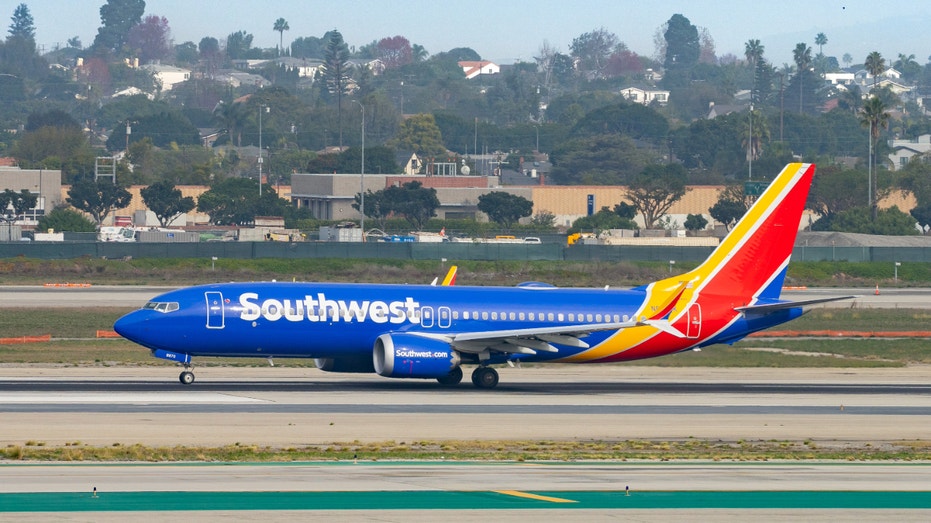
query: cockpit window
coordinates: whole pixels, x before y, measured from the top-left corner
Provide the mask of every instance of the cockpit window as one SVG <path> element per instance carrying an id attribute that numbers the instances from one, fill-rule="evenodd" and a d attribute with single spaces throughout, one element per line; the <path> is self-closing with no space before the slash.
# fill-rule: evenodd
<path id="1" fill-rule="evenodd" d="M 143 307 L 143 309 L 154 310 L 165 313 L 174 311 L 179 309 L 179 302 L 156 302 L 152 301 L 147 303 Z"/>

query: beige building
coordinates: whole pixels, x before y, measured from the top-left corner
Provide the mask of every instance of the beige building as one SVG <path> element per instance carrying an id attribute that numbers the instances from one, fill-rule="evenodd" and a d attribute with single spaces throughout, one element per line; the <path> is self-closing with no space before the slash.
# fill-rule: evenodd
<path id="1" fill-rule="evenodd" d="M 63 202 L 61 187 L 61 171 L 44 169 L 21 169 L 17 167 L 0 166 L 0 190 L 10 189 L 17 193 L 25 189 L 38 196 L 36 207 L 31 211 L 26 213 L 26 219 L 33 221 Z"/>

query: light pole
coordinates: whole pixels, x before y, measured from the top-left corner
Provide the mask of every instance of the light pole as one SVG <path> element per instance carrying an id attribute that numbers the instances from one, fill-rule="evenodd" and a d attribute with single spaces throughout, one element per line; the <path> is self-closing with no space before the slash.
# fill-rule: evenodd
<path id="1" fill-rule="evenodd" d="M 895 262 L 894 267 L 894 280 L 897 285 L 897 274 L 899 266 L 901 265 L 900 262 Z"/>
<path id="2" fill-rule="evenodd" d="M 265 105 L 259 105 L 259 153 L 257 162 L 258 166 L 259 198 L 261 198 L 262 194 L 262 176 L 263 158 L 262 135 L 262 112 L 269 112 L 269 107 Z"/>
<path id="3" fill-rule="evenodd" d="M 357 100 L 352 100 L 360 106 L 361 112 L 361 134 L 362 138 L 361 153 L 360 191 L 360 212 L 361 216 L 360 221 L 360 227 L 362 230 L 362 241 L 365 242 L 364 223 L 364 208 L 364 194 L 365 196 L 364 181 L 365 155 L 365 114 L 364 105 Z"/>
<path id="4" fill-rule="evenodd" d="M 748 150 L 749 148 L 748 157 L 748 180 L 752 180 L 752 170 L 753 148 L 753 125 L 752 127 L 753 104 L 751 103 L 749 107 L 750 108 L 749 117 L 749 132 L 750 134 L 748 142 Z"/>

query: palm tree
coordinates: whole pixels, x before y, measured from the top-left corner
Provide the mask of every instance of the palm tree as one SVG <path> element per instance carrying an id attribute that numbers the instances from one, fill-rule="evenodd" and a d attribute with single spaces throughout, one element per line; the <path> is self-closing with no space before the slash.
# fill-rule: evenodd
<path id="1" fill-rule="evenodd" d="M 827 45 L 828 39 L 824 33 L 818 33 L 814 39 L 815 44 L 819 46 L 819 55 L 823 55 L 823 45 Z"/>
<path id="2" fill-rule="evenodd" d="M 749 64 L 753 65 L 763 57 L 764 47 L 758 39 L 750 39 L 745 44 L 745 56 Z"/>
<path id="3" fill-rule="evenodd" d="M 868 55 L 864 63 L 866 69 L 873 77 L 873 89 L 875 90 L 878 81 L 878 77 L 885 69 L 885 60 L 877 50 Z"/>
<path id="4" fill-rule="evenodd" d="M 241 146 L 242 130 L 248 118 L 248 112 L 244 104 L 240 102 L 226 102 L 221 100 L 214 109 L 214 116 L 226 130 L 232 143 L 235 139 L 236 146 Z"/>
<path id="5" fill-rule="evenodd" d="M 871 209 L 871 216 L 874 221 L 877 216 L 877 202 L 875 196 L 875 188 L 876 184 L 873 180 L 873 166 L 875 166 L 875 160 L 876 144 L 880 135 L 880 128 L 888 128 L 890 115 L 886 110 L 886 106 L 878 96 L 872 96 L 867 99 L 859 113 L 859 119 L 861 126 L 869 128 L 870 140 L 870 154 L 868 159 L 869 185 L 869 202 Z"/>
<path id="6" fill-rule="evenodd" d="M 280 36 L 279 40 L 279 46 L 278 53 L 280 57 L 282 52 L 283 46 L 283 32 L 289 30 L 289 25 L 287 21 L 283 18 L 278 18 L 274 23 L 273 30 L 279 32 Z"/>
<path id="7" fill-rule="evenodd" d="M 793 51 L 793 58 L 797 67 L 797 73 L 799 81 L 800 98 L 799 101 L 799 113 L 803 112 L 803 106 L 802 102 L 803 96 L 803 88 L 802 90 L 804 74 L 810 69 L 812 61 L 811 52 L 811 48 L 804 43 L 798 43 Z"/>
<path id="8" fill-rule="evenodd" d="M 853 59 L 851 55 L 849 53 L 845 53 L 842 58 L 842 60 L 844 63 L 846 68 L 849 68 L 850 64 L 851 64 Z"/>
<path id="9" fill-rule="evenodd" d="M 747 161 L 751 162 L 756 159 L 760 158 L 762 151 L 762 144 L 770 139 L 771 134 L 769 129 L 768 124 L 761 111 L 751 109 L 749 116 L 741 125 L 742 147 L 747 153 Z"/>

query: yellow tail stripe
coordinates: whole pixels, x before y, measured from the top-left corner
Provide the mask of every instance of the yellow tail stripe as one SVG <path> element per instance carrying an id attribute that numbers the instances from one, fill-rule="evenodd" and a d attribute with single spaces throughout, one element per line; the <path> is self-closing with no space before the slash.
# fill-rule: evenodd
<path id="1" fill-rule="evenodd" d="M 493 491 L 499 494 L 512 496 L 556 503 L 576 503 L 579 501 L 573 500 L 539 495 L 526 492 L 511 490 L 500 490 L 498 491 Z"/>

